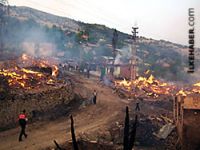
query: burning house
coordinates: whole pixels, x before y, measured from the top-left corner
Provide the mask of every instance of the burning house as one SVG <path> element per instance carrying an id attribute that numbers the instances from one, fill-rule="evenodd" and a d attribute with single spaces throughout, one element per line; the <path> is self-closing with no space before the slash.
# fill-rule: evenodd
<path id="1" fill-rule="evenodd" d="M 55 106 L 63 104 L 68 104 L 74 97 L 72 88 L 70 82 L 58 79 L 57 77 L 59 73 L 59 69 L 57 65 L 57 61 L 52 58 L 47 59 L 29 56 L 24 54 L 14 61 L 13 59 L 11 65 L 6 65 L 2 64 L 0 70 L 0 95 L 1 93 L 0 100 L 1 101 L 0 108 L 0 128 L 6 128 L 12 125 L 16 124 L 16 116 L 21 110 L 26 109 L 28 114 L 29 118 L 33 118 L 37 116 L 37 113 L 45 112 L 50 110 L 54 108 Z M 6 112 L 7 118 L 3 117 Z"/>
<path id="2" fill-rule="evenodd" d="M 178 135 L 179 137 L 179 141 L 182 148 L 184 150 L 200 149 L 200 142 L 199 144 L 200 138 L 200 129 L 199 131 L 200 126 L 199 121 L 200 123 L 200 98 L 198 94 L 189 94 L 191 95 L 184 96 L 180 96 L 180 95 L 174 98 L 173 113 L 174 111 L 174 120 L 176 124 L 177 128 Z"/>
<path id="3" fill-rule="evenodd" d="M 24 54 L 17 60 L 15 60 L 15 64 L 13 61 L 11 62 L 12 66 L 4 66 L 0 71 L 0 75 L 2 75 L 8 78 L 8 82 L 10 86 L 20 87 L 27 88 L 31 88 L 32 85 L 34 87 L 46 81 L 46 83 L 54 82 L 53 81 L 54 79 L 53 78 L 57 76 L 59 71 L 56 62 L 55 64 L 51 63 L 54 61 L 49 62 L 48 60 L 38 59 L 40 58 L 36 59 L 33 57 L 29 56 L 25 54 Z"/>
<path id="4" fill-rule="evenodd" d="M 114 58 L 112 57 L 102 56 L 101 61 L 104 65 L 106 68 L 106 74 L 110 74 L 111 72 L 111 68 L 113 68 L 114 69 L 113 74 L 115 78 L 119 78 L 124 79 L 124 78 L 129 79 L 131 78 L 131 67 L 129 63 L 124 63 L 120 62 L 122 63 L 115 62 L 113 65 Z"/>
<path id="5" fill-rule="evenodd" d="M 130 64 L 115 64 L 114 67 L 114 73 L 115 77 L 119 78 L 123 78 L 130 79 L 131 77 L 131 69 Z"/>
<path id="6" fill-rule="evenodd" d="M 141 95 L 145 97 L 147 96 L 151 96 L 155 98 L 160 96 L 161 95 L 170 95 L 174 92 L 172 91 L 176 88 L 174 86 L 169 84 L 162 81 L 157 80 L 152 74 L 148 75 L 147 76 L 147 77 L 138 76 L 135 80 L 125 80 L 127 79 L 121 80 L 116 80 L 115 83 L 115 87 L 118 89 L 120 89 L 129 93 L 129 95 L 130 95 L 134 94 L 135 96 L 140 95 L 141 97 Z"/>

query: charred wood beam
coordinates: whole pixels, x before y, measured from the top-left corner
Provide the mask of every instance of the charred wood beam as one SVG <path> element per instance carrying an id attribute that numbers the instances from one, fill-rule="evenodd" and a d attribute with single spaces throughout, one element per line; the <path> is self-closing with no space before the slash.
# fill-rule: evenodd
<path id="1" fill-rule="evenodd" d="M 112 42 L 113 51 L 114 61 L 115 59 L 117 54 L 116 49 L 117 44 L 118 40 L 118 34 L 116 28 L 113 33 Z M 113 62 L 113 64 L 114 64 L 114 63 Z"/>
<path id="2" fill-rule="evenodd" d="M 74 127 L 74 122 L 72 114 L 70 117 L 71 121 L 71 133 L 73 148 L 73 150 L 79 150 L 78 145 L 76 139 Z"/>
<path id="3" fill-rule="evenodd" d="M 55 144 L 57 149 L 60 150 L 65 150 L 63 149 L 62 149 L 56 141 L 55 139 L 54 142 Z"/>
<path id="4" fill-rule="evenodd" d="M 138 117 L 136 114 L 135 119 L 135 121 L 132 126 L 132 130 L 131 130 L 129 144 L 128 143 L 129 147 L 128 150 L 132 150 L 133 147 L 135 142 L 136 133 L 137 127 Z"/>
<path id="5" fill-rule="evenodd" d="M 124 133 L 123 146 L 123 150 L 128 150 L 129 138 L 129 109 L 127 105 L 126 107 L 126 113 L 125 120 Z"/>
<path id="6" fill-rule="evenodd" d="M 129 132 L 130 125 L 129 124 L 130 121 L 129 116 L 129 109 L 127 105 L 126 109 L 125 124 L 124 129 L 124 133 L 123 146 L 123 150 L 132 150 L 133 146 L 134 146 L 136 134 L 138 119 L 138 115 L 135 116 L 135 120 L 132 126 L 131 127 L 131 131 Z"/>

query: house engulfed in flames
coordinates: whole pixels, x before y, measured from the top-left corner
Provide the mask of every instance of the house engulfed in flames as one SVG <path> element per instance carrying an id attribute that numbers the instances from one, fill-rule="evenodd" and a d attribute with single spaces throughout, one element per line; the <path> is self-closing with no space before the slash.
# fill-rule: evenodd
<path id="1" fill-rule="evenodd" d="M 143 95 L 151 96 L 156 97 L 157 97 L 160 95 L 171 95 L 174 93 L 172 92 L 175 88 L 175 86 L 173 85 L 171 85 L 165 82 L 160 81 L 156 79 L 155 78 L 152 74 L 148 75 L 146 76 L 148 77 L 144 77 L 140 76 L 135 79 L 135 80 L 129 81 L 125 79 L 123 80 L 116 80 L 115 83 L 115 87 L 118 88 L 122 89 L 125 91 L 129 92 L 131 94 L 135 94 L 133 95 L 137 96 L 137 93 L 141 93 L 138 96 L 142 94 Z M 150 71 L 145 72 L 148 74 L 149 72 Z M 137 92 L 138 91 L 140 92 Z"/>
<path id="2" fill-rule="evenodd" d="M 0 69 L 0 75 L 6 78 L 10 87 L 20 88 L 29 89 L 34 88 L 45 83 L 46 84 L 54 84 L 54 83 L 59 72 L 59 70 L 55 62 L 53 65 L 52 60 L 50 64 L 50 62 L 44 59 L 36 59 L 32 57 L 25 54 L 23 54 L 17 61 L 16 59 L 16 64 L 12 64 L 12 66 Z"/>

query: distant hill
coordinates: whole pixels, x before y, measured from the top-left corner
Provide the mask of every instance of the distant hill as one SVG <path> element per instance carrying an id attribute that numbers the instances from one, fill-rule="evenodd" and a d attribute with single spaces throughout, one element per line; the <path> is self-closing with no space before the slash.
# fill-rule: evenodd
<path id="1" fill-rule="evenodd" d="M 6 25 L 4 28 L 4 33 L 1 35 L 4 41 L 4 51 L 11 51 L 13 50 L 21 52 L 24 50 L 21 46 L 23 42 L 42 43 L 40 42 L 52 43 L 56 45 L 56 52 L 64 52 L 64 58 L 68 59 L 71 58 L 75 58 L 79 59 L 80 55 L 81 54 L 83 60 L 88 61 L 92 61 L 102 56 L 112 56 L 112 38 L 114 29 L 111 29 L 103 25 L 95 24 L 89 24 L 73 20 L 65 17 L 61 17 L 50 14 L 27 7 L 18 7 L 12 6 L 10 9 L 10 17 L 7 17 L 6 21 Z M 172 81 L 191 81 L 191 76 L 186 73 L 188 64 L 187 59 L 187 47 L 182 45 L 163 40 L 156 40 L 143 37 L 139 37 L 137 49 L 138 65 L 140 74 L 149 68 L 156 77 Z M 117 48 L 119 51 L 117 58 L 121 59 L 121 61 L 127 62 L 127 60 L 130 56 L 130 35 L 118 31 L 118 38 Z M 196 61 L 196 68 L 199 68 L 199 55 L 197 52 Z"/>

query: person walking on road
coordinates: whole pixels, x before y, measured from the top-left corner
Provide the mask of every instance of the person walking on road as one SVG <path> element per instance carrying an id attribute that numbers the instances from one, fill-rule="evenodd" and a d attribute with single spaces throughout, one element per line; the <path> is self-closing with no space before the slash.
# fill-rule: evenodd
<path id="1" fill-rule="evenodd" d="M 135 109 L 136 111 L 140 111 L 139 102 L 136 102 L 136 108 Z"/>
<path id="2" fill-rule="evenodd" d="M 96 90 L 94 90 L 93 95 L 93 104 L 96 104 L 97 94 Z"/>
<path id="3" fill-rule="evenodd" d="M 19 119 L 19 124 L 21 128 L 20 134 L 19 137 L 19 141 L 22 141 L 22 135 L 23 137 L 23 134 L 26 139 L 28 135 L 27 135 L 25 131 L 26 127 L 27 121 L 28 120 L 25 113 L 26 113 L 26 110 L 23 110 L 21 114 L 19 114 L 18 121 Z"/>
<path id="4" fill-rule="evenodd" d="M 87 68 L 87 78 L 90 78 L 90 65 L 88 63 Z"/>
<path id="5" fill-rule="evenodd" d="M 136 103 L 135 111 L 140 111 L 139 100 L 137 98 Z"/>

